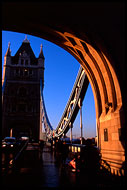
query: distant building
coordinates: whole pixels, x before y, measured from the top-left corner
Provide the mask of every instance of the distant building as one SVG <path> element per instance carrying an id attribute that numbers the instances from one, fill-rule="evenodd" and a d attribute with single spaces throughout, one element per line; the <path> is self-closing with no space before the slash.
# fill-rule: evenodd
<path id="1" fill-rule="evenodd" d="M 36 58 L 29 41 L 26 37 L 22 44 L 14 56 L 11 56 L 10 43 L 9 43 L 7 51 L 4 58 L 4 62 L 3 79 L 4 88 L 2 100 L 2 137 L 9 136 L 11 130 L 12 135 L 16 137 L 24 136 L 28 136 L 32 139 L 39 141 L 40 117 L 40 80 L 41 78 L 44 87 L 44 57 L 42 49 L 42 44 L 41 46 L 40 53 L 38 58 Z"/>

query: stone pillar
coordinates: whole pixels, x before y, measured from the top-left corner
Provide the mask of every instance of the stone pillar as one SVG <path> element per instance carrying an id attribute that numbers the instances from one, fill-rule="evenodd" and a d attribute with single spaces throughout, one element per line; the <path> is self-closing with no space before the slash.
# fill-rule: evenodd
<path id="1" fill-rule="evenodd" d="M 116 110 L 116 111 L 112 113 L 112 112 L 104 116 L 101 116 L 99 119 L 100 124 L 99 129 L 99 134 L 100 146 L 102 157 L 102 159 L 106 161 L 108 167 L 108 165 L 110 166 L 109 169 L 111 172 L 112 173 L 119 175 L 124 175 L 125 154 L 125 146 L 123 136 L 124 134 L 122 126 L 124 126 L 124 120 L 122 117 L 123 113 L 122 115 L 121 112 Z"/>

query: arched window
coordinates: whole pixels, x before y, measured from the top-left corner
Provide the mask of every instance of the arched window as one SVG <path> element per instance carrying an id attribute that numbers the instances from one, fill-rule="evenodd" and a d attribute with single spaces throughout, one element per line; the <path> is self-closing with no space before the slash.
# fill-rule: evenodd
<path id="1" fill-rule="evenodd" d="M 24 63 L 24 59 L 21 59 L 21 65 L 25 64 Z"/>
<path id="2" fill-rule="evenodd" d="M 25 65 L 28 65 L 28 60 L 25 60 Z"/>
<path id="3" fill-rule="evenodd" d="M 20 69 L 16 68 L 16 75 L 19 75 L 19 70 Z"/>
<path id="4" fill-rule="evenodd" d="M 28 69 L 24 69 L 24 76 L 28 76 Z"/>
<path id="5" fill-rule="evenodd" d="M 33 73 L 32 69 L 29 69 L 29 74 L 32 75 Z"/>
<path id="6" fill-rule="evenodd" d="M 23 70 L 21 68 L 20 72 L 20 76 L 23 76 Z"/>

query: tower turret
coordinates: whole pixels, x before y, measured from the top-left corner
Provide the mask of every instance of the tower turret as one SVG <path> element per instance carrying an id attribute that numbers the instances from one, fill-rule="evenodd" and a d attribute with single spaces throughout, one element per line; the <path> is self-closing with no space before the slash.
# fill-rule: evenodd
<path id="1" fill-rule="evenodd" d="M 5 56 L 11 56 L 10 43 L 9 41 L 8 46 L 8 48 L 6 53 Z"/>
<path id="2" fill-rule="evenodd" d="M 18 138 L 22 135 L 27 135 L 30 139 L 34 139 L 37 143 L 39 139 L 40 123 L 40 78 L 42 81 L 42 85 L 44 85 L 44 57 L 42 49 L 42 44 L 41 47 L 39 57 L 36 57 L 32 49 L 29 41 L 26 36 L 21 45 L 14 56 L 11 56 L 10 43 L 8 44 L 8 48 L 5 57 L 4 65 L 5 75 L 5 86 L 3 95 L 3 99 L 2 126 L 3 130 L 2 131 L 3 138 L 9 135 L 11 130 L 13 131 L 13 135 Z"/>
<path id="3" fill-rule="evenodd" d="M 6 77 L 7 79 L 10 75 L 10 67 L 7 67 L 11 65 L 11 55 L 10 42 L 8 44 L 8 48 L 6 53 L 4 57 L 4 66 L 3 70 L 2 83 L 2 85 L 5 79 Z M 6 69 L 6 73 L 5 71 Z"/>
<path id="4" fill-rule="evenodd" d="M 42 84 L 44 87 L 44 61 L 45 59 L 42 48 L 43 47 L 41 43 L 40 47 L 40 51 L 38 59 L 39 72 L 39 76 L 38 76 L 41 80 L 42 78 Z"/>
<path id="5" fill-rule="evenodd" d="M 43 47 L 41 43 L 40 47 L 40 51 L 39 58 L 45 59 L 43 53 L 42 47 Z"/>

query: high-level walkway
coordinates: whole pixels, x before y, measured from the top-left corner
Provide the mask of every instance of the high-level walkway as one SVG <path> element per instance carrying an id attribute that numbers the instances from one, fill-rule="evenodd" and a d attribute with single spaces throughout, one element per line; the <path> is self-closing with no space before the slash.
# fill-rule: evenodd
<path id="1" fill-rule="evenodd" d="M 120 183 L 114 183 L 113 178 L 111 180 L 110 176 L 103 175 L 103 172 L 94 174 L 87 171 L 82 173 L 78 172 L 73 172 L 71 168 L 68 165 L 68 159 L 66 159 L 66 163 L 62 165 L 60 154 L 55 151 L 51 149 L 51 147 L 45 145 L 42 151 L 37 144 L 28 144 L 28 146 L 26 150 L 21 156 L 14 167 L 7 170 L 6 173 L 4 170 L 2 173 L 3 190 L 10 189 L 30 189 L 28 188 L 37 189 L 43 189 L 52 188 L 59 189 L 67 187 L 72 188 L 79 188 L 77 189 L 84 187 L 97 187 L 99 188 L 112 186 L 114 187 L 118 185 Z"/>

